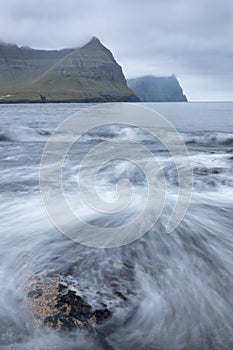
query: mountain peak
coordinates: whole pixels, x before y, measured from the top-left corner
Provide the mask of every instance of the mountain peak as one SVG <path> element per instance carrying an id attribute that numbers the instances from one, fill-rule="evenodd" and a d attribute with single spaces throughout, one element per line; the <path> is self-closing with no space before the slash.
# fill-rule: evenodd
<path id="1" fill-rule="evenodd" d="M 93 36 L 89 43 L 93 42 L 91 43 L 97 43 L 101 44 L 100 40 L 98 40 L 100 39 L 95 36 Z"/>
<path id="2" fill-rule="evenodd" d="M 97 37 L 93 36 L 91 40 L 85 45 L 81 48 L 95 49 L 94 50 L 100 49 L 104 49 L 102 48 L 106 49 L 99 39 Z"/>

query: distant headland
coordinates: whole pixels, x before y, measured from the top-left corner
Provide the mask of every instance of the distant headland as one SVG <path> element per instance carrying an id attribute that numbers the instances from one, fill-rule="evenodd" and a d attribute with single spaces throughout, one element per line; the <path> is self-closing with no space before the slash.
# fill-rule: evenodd
<path id="1" fill-rule="evenodd" d="M 146 76 L 134 79 L 130 79 L 127 81 L 128 85 L 140 99 L 143 102 L 187 102 L 187 97 L 183 93 L 183 91 L 177 79 L 174 75 L 166 77 L 162 77 Z"/>

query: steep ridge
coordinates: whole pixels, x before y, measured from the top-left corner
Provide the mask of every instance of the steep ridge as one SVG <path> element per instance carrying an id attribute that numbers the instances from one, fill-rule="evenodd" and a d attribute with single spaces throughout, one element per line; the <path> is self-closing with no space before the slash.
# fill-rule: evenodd
<path id="1" fill-rule="evenodd" d="M 126 81 L 121 68 L 114 58 L 112 54 L 97 38 L 93 37 L 92 40 L 80 49 L 69 49 L 57 51 L 33 50 L 29 48 L 19 48 L 15 45 L 8 49 L 8 62 L 11 58 L 11 64 L 7 68 L 0 68 L 0 96 L 0 102 L 93 102 L 120 101 L 139 101 L 138 97 L 127 87 Z M 0 52 L 1 62 L 7 62 L 0 50 Z M 4 79 L 7 83 L 3 83 Z"/>

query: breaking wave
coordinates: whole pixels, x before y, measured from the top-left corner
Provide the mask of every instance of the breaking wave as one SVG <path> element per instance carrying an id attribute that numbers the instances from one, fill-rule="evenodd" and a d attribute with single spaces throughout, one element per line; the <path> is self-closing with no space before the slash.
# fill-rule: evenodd
<path id="1" fill-rule="evenodd" d="M 184 135 L 184 140 L 186 144 L 193 144 L 211 146 L 223 145 L 226 146 L 233 146 L 233 133 L 211 133 L 207 132 L 201 135 L 189 135 Z"/>

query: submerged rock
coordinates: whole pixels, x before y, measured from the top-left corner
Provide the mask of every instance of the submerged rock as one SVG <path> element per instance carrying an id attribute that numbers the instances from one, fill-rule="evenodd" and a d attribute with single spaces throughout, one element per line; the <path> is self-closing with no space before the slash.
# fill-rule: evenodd
<path id="1" fill-rule="evenodd" d="M 36 327 L 45 326 L 58 330 L 71 330 L 77 328 L 89 328 L 95 324 L 99 324 L 111 317 L 111 312 L 108 308 L 98 309 L 93 309 L 82 297 L 78 295 L 73 285 L 67 285 L 63 280 L 62 276 L 58 275 L 49 276 L 41 274 L 32 279 L 31 279 L 25 289 L 24 304 L 29 312 L 31 313 L 35 321 Z"/>
<path id="2" fill-rule="evenodd" d="M 85 248 L 78 252 L 76 251 L 81 247 L 73 246 L 73 242 L 67 241 L 74 250 L 73 251 L 66 246 L 66 255 L 58 254 L 48 256 L 40 249 L 23 254 L 18 260 L 17 267 L 19 274 L 18 282 L 19 294 L 22 298 L 21 303 L 28 316 L 31 330 L 30 334 L 43 339 L 46 334 L 69 339 L 79 337 L 95 345 L 94 349 L 102 350 L 112 349 L 110 335 L 114 333 L 117 327 L 121 326 L 124 319 L 128 320 L 136 310 L 133 306 L 135 299 L 135 288 L 129 288 L 133 285 L 134 268 L 129 259 L 112 258 L 112 256 L 102 252 L 94 250 L 91 255 L 89 249 Z M 101 260 L 101 268 L 98 266 Z"/>

